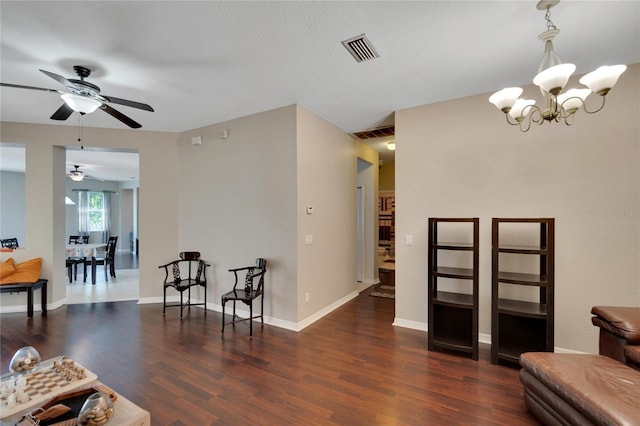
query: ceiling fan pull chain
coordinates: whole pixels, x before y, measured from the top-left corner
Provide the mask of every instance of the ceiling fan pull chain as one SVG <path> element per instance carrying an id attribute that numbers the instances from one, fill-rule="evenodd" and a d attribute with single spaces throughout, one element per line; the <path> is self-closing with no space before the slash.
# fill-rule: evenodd
<path id="1" fill-rule="evenodd" d="M 78 142 L 79 142 L 81 146 L 81 150 L 85 149 L 84 148 L 83 143 L 83 114 L 79 114 L 79 133 Z"/>

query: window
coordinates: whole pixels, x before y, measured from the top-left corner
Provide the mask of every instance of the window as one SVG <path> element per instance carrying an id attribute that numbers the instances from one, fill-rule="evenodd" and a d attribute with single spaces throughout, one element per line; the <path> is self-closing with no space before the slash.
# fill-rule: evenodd
<path id="1" fill-rule="evenodd" d="M 98 192 L 88 191 L 88 209 L 87 213 L 88 219 L 88 230 L 91 232 L 97 231 L 101 232 L 105 231 L 105 207 L 104 192 Z"/>

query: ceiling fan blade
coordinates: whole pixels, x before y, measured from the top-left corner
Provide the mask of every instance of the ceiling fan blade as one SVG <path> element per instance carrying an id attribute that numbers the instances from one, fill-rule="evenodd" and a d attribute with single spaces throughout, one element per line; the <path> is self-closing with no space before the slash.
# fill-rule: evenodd
<path id="1" fill-rule="evenodd" d="M 122 105 L 131 107 L 148 111 L 155 112 L 153 108 L 147 104 L 142 103 L 134 101 L 119 98 L 103 95 L 101 95 L 109 102 Z"/>
<path id="2" fill-rule="evenodd" d="M 65 78 L 57 74 L 44 70 L 40 69 L 41 72 L 57 81 L 66 87 L 70 86 L 74 86 L 72 83 Z"/>
<path id="3" fill-rule="evenodd" d="M 58 90 L 45 88 L 36 87 L 30 86 L 20 85 L 5 83 L 0 83 L 0 86 L 23 89 L 36 90 L 43 91 L 61 93 L 65 93 Z"/>
<path id="4" fill-rule="evenodd" d="M 73 109 L 72 109 L 65 103 L 63 103 L 63 104 L 50 118 L 54 120 L 59 120 L 63 121 L 69 118 L 69 116 L 73 113 Z"/>
<path id="5" fill-rule="evenodd" d="M 99 108 L 107 113 L 132 128 L 142 128 L 141 124 L 138 123 L 132 119 L 113 108 L 106 104 L 104 104 Z"/>

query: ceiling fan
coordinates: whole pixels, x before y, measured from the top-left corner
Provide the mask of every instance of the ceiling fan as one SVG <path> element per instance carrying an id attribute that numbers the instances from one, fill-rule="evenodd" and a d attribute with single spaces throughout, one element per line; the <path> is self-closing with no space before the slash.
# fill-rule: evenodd
<path id="1" fill-rule="evenodd" d="M 75 65 L 74 69 L 79 79 L 67 79 L 57 74 L 47 71 L 41 69 L 40 71 L 65 86 L 68 91 L 5 83 L 0 83 L 0 86 L 15 88 L 45 91 L 59 93 L 64 102 L 62 106 L 52 114 L 51 119 L 64 121 L 75 111 L 81 114 L 87 114 L 93 112 L 98 108 L 117 119 L 131 128 L 139 128 L 143 126 L 129 117 L 109 105 L 110 103 L 117 104 L 153 112 L 154 110 L 151 106 L 138 102 L 104 95 L 100 93 L 100 87 L 85 80 L 90 74 L 91 70 L 83 66 Z"/>
<path id="2" fill-rule="evenodd" d="M 80 165 L 73 165 L 74 169 L 70 171 L 68 176 L 74 181 L 78 182 L 83 180 L 85 176 L 83 171 L 79 169 Z"/>
<path id="3" fill-rule="evenodd" d="M 84 171 L 80 170 L 80 165 L 73 165 L 74 169 L 70 170 L 68 177 L 72 180 L 76 182 L 79 182 L 85 179 L 99 180 L 101 181 L 102 180 L 85 174 Z"/>

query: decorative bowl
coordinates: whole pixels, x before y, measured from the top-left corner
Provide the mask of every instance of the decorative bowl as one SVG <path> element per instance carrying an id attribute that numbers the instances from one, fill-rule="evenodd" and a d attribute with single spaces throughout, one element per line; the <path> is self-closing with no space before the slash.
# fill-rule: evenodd
<path id="1" fill-rule="evenodd" d="M 105 425 L 113 415 L 114 411 L 113 404 L 107 395 L 101 392 L 97 392 L 90 395 L 84 403 L 79 413 L 78 420 L 78 425 L 95 426 Z"/>
<path id="2" fill-rule="evenodd" d="M 12 373 L 25 373 L 30 371 L 34 369 L 41 361 L 41 357 L 39 353 L 35 348 L 31 346 L 27 346 L 20 349 L 15 353 L 10 362 L 9 368 Z"/>

